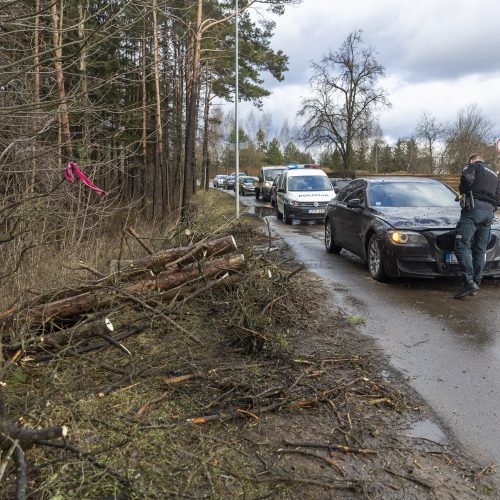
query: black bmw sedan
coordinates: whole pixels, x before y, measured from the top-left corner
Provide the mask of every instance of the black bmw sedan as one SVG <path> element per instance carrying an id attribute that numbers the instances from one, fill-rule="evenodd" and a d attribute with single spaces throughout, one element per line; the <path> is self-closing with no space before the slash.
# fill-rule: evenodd
<path id="1" fill-rule="evenodd" d="M 370 275 L 381 282 L 388 277 L 408 276 L 417 277 L 434 277 L 446 275 L 459 275 L 460 270 L 454 253 L 455 227 L 460 215 L 460 206 L 455 200 L 456 193 L 444 183 L 433 179 L 408 177 L 359 178 L 349 183 L 328 204 L 325 216 L 325 245 L 328 253 L 339 253 L 343 248 L 366 260 Z M 500 276 L 500 221 L 495 218 L 486 254 L 486 263 L 483 276 Z"/>

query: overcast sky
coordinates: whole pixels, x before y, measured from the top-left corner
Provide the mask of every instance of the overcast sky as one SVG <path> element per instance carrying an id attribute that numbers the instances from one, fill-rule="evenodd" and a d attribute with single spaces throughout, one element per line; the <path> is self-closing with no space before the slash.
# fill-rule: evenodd
<path id="1" fill-rule="evenodd" d="M 337 51 L 349 33 L 358 29 L 363 31 L 364 44 L 375 49 L 378 62 L 385 67 L 386 76 L 380 83 L 387 91 L 393 107 L 380 114 L 380 122 L 384 136 L 390 140 L 411 135 L 422 113 L 426 112 L 445 122 L 454 121 L 458 110 L 474 102 L 495 125 L 495 130 L 500 134 L 500 0 L 303 0 L 301 5 L 287 8 L 285 14 L 277 19 L 276 32 L 272 42 L 273 49 L 282 49 L 289 57 L 289 69 L 282 83 L 266 77 L 266 86 L 273 94 L 264 100 L 263 111 L 272 114 L 275 127 L 279 128 L 286 117 L 291 126 L 297 123 L 296 113 L 303 98 L 308 95 L 308 80 L 310 76 L 311 61 L 319 62 L 329 49 Z M 242 120 L 248 114 L 250 107 L 242 104 L 241 110 Z"/>

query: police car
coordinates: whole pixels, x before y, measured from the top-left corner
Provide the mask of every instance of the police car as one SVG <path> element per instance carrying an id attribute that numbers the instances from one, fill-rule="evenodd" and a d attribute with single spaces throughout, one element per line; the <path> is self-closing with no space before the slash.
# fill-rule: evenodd
<path id="1" fill-rule="evenodd" d="M 327 175 L 323 170 L 315 168 L 302 168 L 292 165 L 282 173 L 279 183 L 276 190 L 276 214 L 278 219 L 282 220 L 286 224 L 291 224 L 293 219 L 302 220 L 323 220 L 325 215 L 326 206 L 331 199 L 335 197 L 335 192 L 331 182 Z"/>

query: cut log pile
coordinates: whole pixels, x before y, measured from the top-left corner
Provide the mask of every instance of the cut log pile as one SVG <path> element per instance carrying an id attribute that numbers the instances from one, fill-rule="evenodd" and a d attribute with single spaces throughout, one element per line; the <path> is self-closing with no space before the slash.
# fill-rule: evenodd
<path id="1" fill-rule="evenodd" d="M 55 356 L 81 357 L 85 353 L 113 346 L 127 354 L 131 354 L 121 341 L 143 330 L 146 322 L 141 326 L 140 321 L 150 314 L 181 332 L 187 339 L 199 343 L 197 338 L 172 319 L 170 313 L 174 312 L 187 301 L 211 289 L 230 286 L 243 278 L 244 255 L 234 253 L 237 247 L 234 237 L 228 236 L 206 239 L 192 245 L 164 250 L 133 260 L 115 262 L 113 271 L 108 276 L 92 269 L 93 274 L 103 276 L 98 279 L 70 289 L 61 290 L 21 306 L 0 312 L 0 332 L 2 343 L 1 354 L 8 354 L 9 360 L 3 364 L 4 371 L 19 359 L 40 362 L 49 361 Z M 146 315 L 134 317 L 134 324 L 115 328 L 105 316 L 125 302 L 133 303 L 134 307 L 147 311 Z M 105 363 L 98 363 L 97 367 L 121 375 L 125 374 L 124 369 Z"/>
<path id="2" fill-rule="evenodd" d="M 126 263 L 121 270 L 118 262 L 118 270 L 104 277 L 71 290 L 64 290 L 49 297 L 40 297 L 37 302 L 0 312 L 0 330 L 4 338 L 10 336 L 10 343 L 28 328 L 38 328 L 54 320 L 63 320 L 101 309 L 120 302 L 133 301 L 135 296 L 139 296 L 149 292 L 159 292 L 164 299 L 182 298 L 195 292 L 197 288 L 213 283 L 222 286 L 226 285 L 221 276 L 228 277 L 244 268 L 244 255 L 225 255 L 238 249 L 232 235 L 219 238 L 201 242 L 193 245 L 161 251 Z M 85 332 L 90 333 L 92 329 L 86 328 Z"/>

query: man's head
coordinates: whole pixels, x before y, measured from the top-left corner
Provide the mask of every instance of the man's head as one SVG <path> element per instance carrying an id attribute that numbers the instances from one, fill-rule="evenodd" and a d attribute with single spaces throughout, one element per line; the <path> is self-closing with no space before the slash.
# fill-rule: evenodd
<path id="1" fill-rule="evenodd" d="M 479 161 L 480 162 L 484 162 L 483 158 L 478 154 L 476 153 L 474 153 L 470 155 L 467 161 L 468 164 L 472 164 Z"/>

